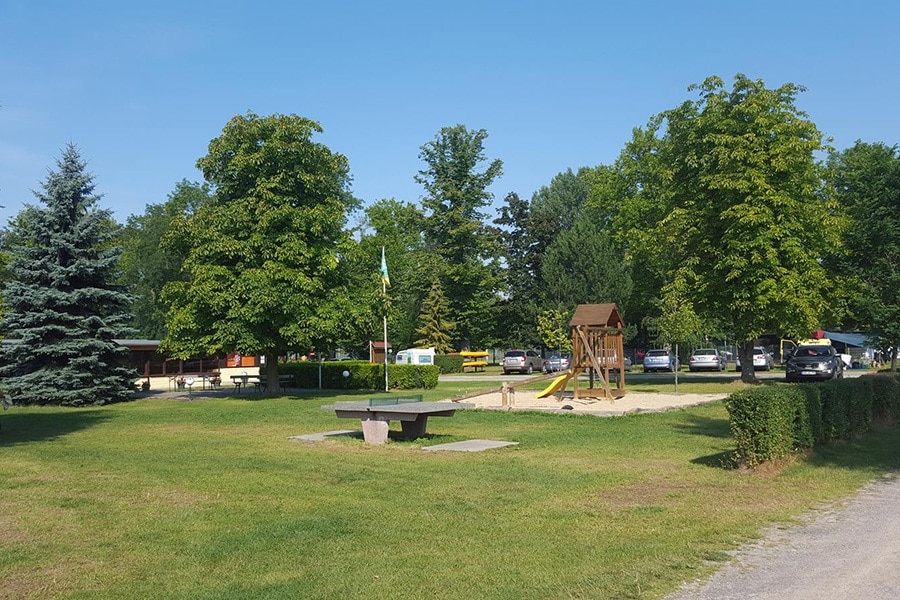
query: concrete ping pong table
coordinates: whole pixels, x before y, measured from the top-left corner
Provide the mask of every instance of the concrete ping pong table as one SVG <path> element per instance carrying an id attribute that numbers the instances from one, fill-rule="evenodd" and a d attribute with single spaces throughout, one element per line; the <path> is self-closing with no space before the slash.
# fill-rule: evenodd
<path id="1" fill-rule="evenodd" d="M 343 402 L 322 406 L 323 410 L 334 410 L 337 418 L 357 418 L 361 421 L 365 443 L 382 444 L 387 441 L 390 420 L 400 420 L 403 437 L 410 439 L 425 437 L 427 418 L 431 416 L 449 417 L 454 415 L 455 411 L 462 408 L 470 408 L 474 405 L 451 402 L 421 402 L 421 395 L 409 398 L 374 399 L 368 401 L 350 402 Z"/>

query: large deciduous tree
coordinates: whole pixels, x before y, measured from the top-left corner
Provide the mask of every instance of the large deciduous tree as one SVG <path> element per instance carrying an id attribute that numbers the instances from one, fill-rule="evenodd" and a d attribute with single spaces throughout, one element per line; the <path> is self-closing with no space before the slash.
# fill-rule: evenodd
<path id="1" fill-rule="evenodd" d="M 422 234 L 424 215 L 416 205 L 403 201 L 382 199 L 366 207 L 360 234 L 360 253 L 371 258 L 366 273 L 373 275 L 372 263 L 379 261 L 381 249 L 385 248 L 386 259 L 390 269 L 391 284 L 387 291 L 388 301 L 388 330 L 390 342 L 394 348 L 408 348 L 413 346 L 417 337 L 418 317 L 422 299 L 427 293 L 434 272 L 433 261 L 426 253 Z M 373 281 L 371 285 L 380 290 L 380 283 Z"/>
<path id="2" fill-rule="evenodd" d="M 120 263 L 123 281 L 134 298 L 132 325 L 139 336 L 149 339 L 161 339 L 165 337 L 165 306 L 161 303 L 160 293 L 166 283 L 183 278 L 182 268 L 185 257 L 173 251 L 161 243 L 172 226 L 173 221 L 193 214 L 210 199 L 210 185 L 183 180 L 177 184 L 165 203 L 148 205 L 143 215 L 130 216 L 122 233 L 122 252 Z"/>
<path id="3" fill-rule="evenodd" d="M 572 228 L 583 212 L 591 188 L 585 176 L 589 169 L 580 169 L 577 174 L 570 169 L 556 175 L 548 186 L 543 186 L 533 194 L 530 201 L 521 200 L 516 193 L 507 194 L 498 218 L 493 222 L 500 227 L 504 258 L 506 262 L 506 293 L 502 308 L 503 314 L 502 320 L 506 341 L 512 345 L 535 345 L 541 341 L 536 329 L 538 316 L 547 308 L 548 291 L 545 286 L 544 273 L 546 254 L 551 245 Z M 554 306 L 565 306 L 570 311 L 578 301 L 559 295 L 556 290 L 549 294 Z M 595 227 L 603 227 L 604 223 L 594 223 Z"/>
<path id="4" fill-rule="evenodd" d="M 422 202 L 425 214 L 424 233 L 428 250 L 440 259 L 436 264 L 441 270 L 442 286 L 450 303 L 452 318 L 457 324 L 455 341 L 458 347 L 482 347 L 493 342 L 498 312 L 498 293 L 501 283 L 499 262 L 500 246 L 497 230 L 486 224 L 484 209 L 493 198 L 488 188 L 502 172 L 502 162 L 498 159 L 487 161 L 483 145 L 488 133 L 484 130 L 469 131 L 464 125 L 443 128 L 436 137 L 421 148 L 420 156 L 426 166 L 415 179 L 427 190 Z"/>
<path id="5" fill-rule="evenodd" d="M 829 160 L 830 173 L 837 199 L 851 217 L 844 238 L 847 251 L 838 262 L 846 275 L 860 283 L 853 308 L 854 322 L 871 333 L 873 342 L 891 353 L 891 370 L 897 370 L 897 349 L 900 345 L 900 217 L 900 158 L 897 147 L 889 147 L 882 143 L 870 144 L 859 141 L 853 146 L 831 156 Z"/>
<path id="6" fill-rule="evenodd" d="M 563 230 L 545 251 L 542 261 L 541 288 L 544 305 L 571 310 L 579 304 L 614 303 L 623 307 L 630 295 L 632 286 L 629 270 L 618 247 L 590 210 L 585 210 L 570 229 Z"/>
<path id="7" fill-rule="evenodd" d="M 168 307 L 165 346 L 178 356 L 229 350 L 266 357 L 266 374 L 271 382 L 277 377 L 277 357 L 290 351 L 333 347 L 339 340 L 351 337 L 361 317 L 361 308 L 372 304 L 350 293 L 346 271 L 351 241 L 345 227 L 347 209 L 356 203 L 348 192 L 349 168 L 346 158 L 312 139 L 322 128 L 315 122 L 291 114 L 263 117 L 250 113 L 230 119 L 220 136 L 210 142 L 207 155 L 196 163 L 214 189 L 213 198 L 193 214 L 177 221 L 168 242 L 176 252 L 184 252 L 185 280 L 168 283 L 163 294 Z"/>
<path id="8" fill-rule="evenodd" d="M 678 290 L 680 307 L 688 307 L 706 324 L 720 319 L 741 344 L 742 380 L 755 381 L 751 356 L 754 340 L 763 333 L 774 332 L 803 336 L 818 325 L 828 302 L 830 280 L 821 259 L 840 243 L 841 220 L 833 203 L 823 194 L 822 171 L 814 156 L 823 149 L 822 135 L 808 116 L 797 108 L 794 101 L 803 88 L 789 83 L 771 90 L 761 81 L 737 75 L 731 90 L 716 76 L 690 88 L 700 96 L 652 119 L 646 130 L 637 130 L 621 161 L 633 190 L 616 214 L 617 227 L 631 254 L 657 275 L 662 290 Z"/>
<path id="9" fill-rule="evenodd" d="M 43 206 L 27 206 L 14 221 L 9 232 L 11 280 L 5 284 L 3 294 L 7 309 L 2 325 L 5 338 L 11 342 L 4 347 L 1 368 L 4 390 L 16 403 L 33 404 L 92 405 L 127 400 L 132 394 L 137 372 L 125 366 L 129 350 L 113 341 L 127 336 L 129 296 L 114 284 L 119 250 L 112 242 L 118 228 L 108 211 L 95 208 L 100 196 L 94 194 L 93 176 L 88 173 L 76 147 L 69 145 L 57 162 L 58 169 L 49 173 L 36 197 Z"/>

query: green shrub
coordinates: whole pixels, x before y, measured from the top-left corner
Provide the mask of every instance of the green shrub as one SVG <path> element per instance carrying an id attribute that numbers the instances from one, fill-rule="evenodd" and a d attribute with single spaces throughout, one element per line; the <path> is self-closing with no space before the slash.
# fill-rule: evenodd
<path id="1" fill-rule="evenodd" d="M 819 387 L 812 385 L 793 386 L 793 388 L 803 399 L 798 403 L 795 413 L 795 443 L 798 448 L 806 448 L 813 447 L 817 442 L 824 439 L 824 427 L 822 417 L 822 401 Z"/>
<path id="2" fill-rule="evenodd" d="M 893 422 L 900 416 L 900 381 L 895 377 L 865 377 L 835 380 L 812 384 L 771 385 L 737 392 L 726 399 L 731 431 L 737 443 L 737 455 L 741 463 L 750 466 L 788 454 L 799 448 L 821 445 L 836 440 L 847 440 L 868 432 L 875 417 L 884 418 Z"/>
<path id="3" fill-rule="evenodd" d="M 434 363 L 440 370 L 440 374 L 459 373 L 463 372 L 463 356 L 456 354 L 440 354 L 434 356 Z"/>
<path id="4" fill-rule="evenodd" d="M 326 389 L 347 389 L 384 390 L 384 364 L 372 364 L 367 361 L 355 361 L 329 361 L 321 363 L 321 388 Z M 389 365 L 388 380 L 391 389 L 410 389 L 423 388 L 430 389 L 437 386 L 439 371 L 437 367 L 428 365 Z M 281 374 L 293 374 L 296 387 L 314 389 L 319 388 L 319 362 L 287 362 L 278 366 Z"/>
<path id="5" fill-rule="evenodd" d="M 842 380 L 833 380 L 815 384 L 819 387 L 822 401 L 822 412 L 824 436 L 822 442 L 828 442 L 849 437 L 849 399 L 846 394 L 842 392 Z"/>
<path id="6" fill-rule="evenodd" d="M 895 422 L 900 420 L 900 378 L 895 374 L 888 374 L 881 373 L 871 376 L 867 376 L 866 379 L 870 380 L 873 392 L 873 416 L 887 422 Z"/>
<path id="7" fill-rule="evenodd" d="M 392 389 L 434 389 L 437 385 L 440 372 L 439 366 L 431 365 L 404 365 L 390 365 L 389 370 L 389 384 Z"/>
<path id="8" fill-rule="evenodd" d="M 796 428 L 796 407 L 803 404 L 802 396 L 793 391 L 787 386 L 768 386 L 737 392 L 728 397 L 725 402 L 730 418 L 730 429 L 737 442 L 739 459 L 742 464 L 753 466 L 770 459 L 785 455 L 793 451 Z"/>

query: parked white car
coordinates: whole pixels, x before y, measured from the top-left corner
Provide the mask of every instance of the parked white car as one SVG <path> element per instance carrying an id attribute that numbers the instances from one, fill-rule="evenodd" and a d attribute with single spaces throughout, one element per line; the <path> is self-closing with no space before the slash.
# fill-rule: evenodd
<path id="1" fill-rule="evenodd" d="M 774 357 L 762 347 L 753 347 L 753 366 L 754 370 L 762 370 L 766 371 L 771 370 L 774 366 Z M 735 371 L 741 371 L 740 353 L 737 354 L 735 366 Z"/>

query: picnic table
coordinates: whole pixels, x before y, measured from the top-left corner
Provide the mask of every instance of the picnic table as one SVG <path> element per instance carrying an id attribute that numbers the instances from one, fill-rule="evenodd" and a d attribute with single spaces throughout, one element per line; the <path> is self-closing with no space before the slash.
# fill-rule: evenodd
<path id="1" fill-rule="evenodd" d="M 242 387 L 246 387 L 249 384 L 253 384 L 257 392 L 267 391 L 268 387 L 267 379 L 265 376 L 245 374 L 240 374 L 236 375 L 232 375 L 231 379 L 238 393 Z M 293 375 L 289 374 L 285 374 L 278 377 L 278 386 L 281 391 L 285 391 L 289 386 L 293 384 Z"/>
<path id="2" fill-rule="evenodd" d="M 242 386 L 245 387 L 250 380 L 251 377 L 256 377 L 245 373 L 241 374 L 231 375 L 231 380 L 234 385 L 237 392 L 239 393 Z"/>
<path id="3" fill-rule="evenodd" d="M 381 399 L 353 402 L 341 402 L 321 407 L 325 410 L 334 410 L 337 418 L 357 418 L 361 421 L 365 443 L 382 444 L 386 442 L 390 421 L 395 420 L 400 421 L 402 434 L 407 439 L 425 437 L 427 420 L 429 416 L 451 417 L 459 408 L 471 408 L 473 405 L 450 402 L 421 402 L 421 396 L 410 398 Z"/>

